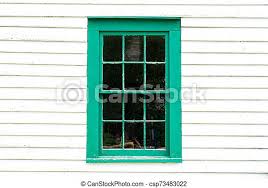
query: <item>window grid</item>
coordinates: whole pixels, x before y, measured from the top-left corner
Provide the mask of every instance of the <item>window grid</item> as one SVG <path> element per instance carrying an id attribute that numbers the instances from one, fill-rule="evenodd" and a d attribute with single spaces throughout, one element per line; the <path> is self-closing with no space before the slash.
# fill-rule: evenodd
<path id="1" fill-rule="evenodd" d="M 167 107 L 165 102 L 165 120 L 146 120 L 146 101 L 145 94 L 163 94 L 168 95 L 167 86 L 167 66 L 165 66 L 165 90 L 149 90 L 145 87 L 143 87 L 143 90 L 125 90 L 125 64 L 143 64 L 143 70 L 144 74 L 143 83 L 146 87 L 146 65 L 151 64 L 163 64 L 167 65 L 167 44 L 168 40 L 167 35 L 162 33 L 158 33 L 154 34 L 149 32 L 148 34 L 146 33 L 122 33 L 118 34 L 110 33 L 106 32 L 105 34 L 101 35 L 102 47 L 103 45 L 103 36 L 112 36 L 117 35 L 122 36 L 122 61 L 118 61 L 114 62 L 106 61 L 103 60 L 103 48 L 100 49 L 102 50 L 101 57 L 101 63 L 102 61 L 101 68 L 103 74 L 103 64 L 122 64 L 122 90 L 106 90 L 100 89 L 100 95 L 107 94 L 121 94 L 122 100 L 122 116 L 121 120 L 103 120 L 103 113 L 101 118 L 102 122 L 102 126 L 101 130 L 103 131 L 103 122 L 118 122 L 122 124 L 121 148 L 115 149 L 103 149 L 103 141 L 100 148 L 103 150 L 128 150 L 128 148 L 125 148 L 125 123 L 143 123 L 143 149 L 134 149 L 134 152 L 138 150 L 164 150 L 162 149 L 151 149 L 147 148 L 146 139 L 146 123 L 166 123 L 162 126 L 165 126 L 165 150 L 167 150 L 167 134 L 166 119 Z M 165 40 L 165 62 L 146 62 L 146 37 L 151 35 L 164 36 Z M 143 120 L 125 120 L 125 94 L 142 94 L 144 98 L 143 109 Z M 125 61 L 125 37 L 128 36 L 137 36 L 137 35 L 141 36 L 142 34 L 144 40 L 143 41 L 143 50 L 144 52 L 143 57 L 143 61 Z"/>

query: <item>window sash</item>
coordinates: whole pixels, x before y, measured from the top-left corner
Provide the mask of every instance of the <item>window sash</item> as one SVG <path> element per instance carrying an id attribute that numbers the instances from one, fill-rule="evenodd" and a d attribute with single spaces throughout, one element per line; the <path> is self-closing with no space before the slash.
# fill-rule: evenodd
<path id="1" fill-rule="evenodd" d="M 165 120 L 161 120 L 149 121 L 146 120 L 146 104 L 144 98 L 143 109 L 143 120 L 125 120 L 125 113 L 124 94 L 153 94 L 155 93 L 160 94 L 164 94 L 168 95 L 167 89 L 169 84 L 165 83 L 165 90 L 147 90 L 144 86 L 144 90 L 129 90 L 125 89 L 125 69 L 124 64 L 137 63 L 143 64 L 143 73 L 144 71 L 143 80 L 143 84 L 146 85 L 146 78 L 147 80 L 146 69 L 147 64 L 146 57 L 146 36 L 164 36 L 165 40 L 165 61 L 160 63 L 165 65 L 165 80 L 168 81 L 168 72 L 166 71 L 168 67 L 168 36 L 167 32 L 100 32 L 100 66 L 101 72 L 103 75 L 103 65 L 110 62 L 104 62 L 103 57 L 103 51 L 104 41 L 103 43 L 104 36 L 122 36 L 122 61 L 116 62 L 112 62 L 112 64 L 118 64 L 122 65 L 122 90 L 106 90 L 100 89 L 99 95 L 106 94 L 122 94 L 122 120 L 112 121 L 102 119 L 103 111 L 101 111 L 101 118 L 100 134 L 101 132 L 100 150 L 102 155 L 122 155 L 126 156 L 139 155 L 143 155 L 147 156 L 154 155 L 158 155 L 162 156 L 168 154 L 169 145 L 167 145 L 167 140 L 169 137 L 168 128 L 166 122 L 166 112 L 165 115 Z M 146 140 L 147 140 L 146 133 L 147 122 L 165 122 L 164 126 L 165 130 L 165 149 L 149 149 L 148 150 Z M 122 123 L 121 148 L 115 149 L 116 148 L 106 149 L 103 148 L 103 126 L 103 122 L 118 122 Z M 133 149 L 125 148 L 125 123 L 129 123 L 143 123 L 143 149 Z M 125 36 L 143 36 L 143 61 L 132 61 L 134 62 L 125 61 Z M 165 113 L 168 105 L 165 101 Z M 155 63 L 153 62 L 148 62 L 151 64 L 159 64 L 160 62 Z M 101 76 L 101 83 L 103 83 L 103 76 Z M 159 150 L 155 152 L 154 150 Z"/>

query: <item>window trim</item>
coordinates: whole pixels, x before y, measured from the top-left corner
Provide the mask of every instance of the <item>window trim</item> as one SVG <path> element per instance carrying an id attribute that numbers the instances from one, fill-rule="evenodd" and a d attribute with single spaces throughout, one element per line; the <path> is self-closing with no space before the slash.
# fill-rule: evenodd
<path id="1" fill-rule="evenodd" d="M 168 46 L 169 65 L 167 70 L 169 77 L 169 88 L 175 88 L 180 95 L 181 83 L 181 43 L 180 18 L 150 17 L 119 17 L 115 18 L 99 17 L 90 18 L 89 16 L 88 23 L 88 41 L 87 58 L 88 56 L 87 65 L 87 98 L 92 100 L 87 100 L 87 157 L 86 161 L 89 163 L 104 162 L 108 163 L 115 162 L 182 162 L 181 123 L 181 101 L 179 100 L 173 103 L 168 104 L 166 123 L 169 125 L 169 135 L 168 140 L 169 152 L 169 156 L 139 156 L 135 155 L 131 156 L 120 156 L 114 151 L 115 155 L 107 156 L 100 155 L 100 143 L 101 137 L 99 125 L 100 125 L 100 104 L 95 100 L 96 86 L 100 84 L 100 69 L 99 58 L 100 40 L 99 42 L 100 32 L 115 31 L 140 31 L 144 32 L 157 31 L 168 32 L 169 37 Z"/>

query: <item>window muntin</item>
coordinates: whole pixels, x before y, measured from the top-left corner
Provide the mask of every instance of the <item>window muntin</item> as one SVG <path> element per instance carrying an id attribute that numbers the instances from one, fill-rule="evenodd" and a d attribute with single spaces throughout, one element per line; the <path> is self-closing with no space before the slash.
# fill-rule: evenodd
<path id="1" fill-rule="evenodd" d="M 141 153 L 146 156 L 150 153 L 156 153 L 159 155 L 166 155 L 168 151 L 167 141 L 168 137 L 168 125 L 166 122 L 166 106 L 165 99 L 168 94 L 166 91 L 166 82 L 167 74 L 166 67 L 168 64 L 168 57 L 166 57 L 167 52 L 168 34 L 164 32 L 102 32 L 100 36 L 101 46 L 101 70 L 103 73 L 103 84 L 105 84 L 100 92 L 100 97 L 107 95 L 118 97 L 121 99 L 115 101 L 119 107 L 114 108 L 114 112 L 122 111 L 120 116 L 117 112 L 117 117 L 121 117 L 121 119 L 107 119 L 107 113 L 106 103 L 102 104 L 103 106 L 101 129 L 102 137 L 101 146 L 102 154 L 107 155 L 113 154 L 112 150 L 116 150 L 121 155 L 129 155 L 129 150 L 134 150 L 137 155 Z M 122 46 L 116 49 L 122 53 L 122 61 L 112 61 L 117 58 L 111 57 L 111 52 L 107 50 L 107 46 Z M 122 44 L 107 44 L 113 42 L 113 38 L 121 39 Z M 105 53 L 108 53 L 111 61 L 107 61 Z M 117 85 L 117 87 L 113 87 L 106 83 L 110 83 L 114 86 Z M 118 84 L 113 80 L 118 79 Z M 113 55 L 119 56 L 118 52 Z M 112 123 L 118 123 L 116 126 Z M 149 54 L 149 58 L 145 57 Z"/>

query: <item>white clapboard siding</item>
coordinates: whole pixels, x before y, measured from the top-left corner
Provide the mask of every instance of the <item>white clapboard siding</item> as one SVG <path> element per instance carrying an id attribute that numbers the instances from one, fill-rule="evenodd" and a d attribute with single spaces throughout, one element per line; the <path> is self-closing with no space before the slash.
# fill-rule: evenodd
<path id="1" fill-rule="evenodd" d="M 27 147 L 33 148 L 37 147 L 46 148 L 81 148 L 85 149 L 86 142 L 86 130 L 84 130 L 85 133 L 82 135 L 59 136 L 51 135 L 52 136 L 43 135 L 37 136 L 39 135 L 33 136 L 29 135 L 25 136 L 21 135 L 22 136 L 12 136 L 8 135 L 4 136 L 0 135 L 0 148 L 8 148 L 12 147 L 16 148 Z M 186 136 L 188 135 L 182 137 L 183 141 L 183 149 L 192 148 L 215 148 L 213 149 L 226 148 L 246 149 L 251 148 L 268 149 L 268 137 L 256 137 L 250 136 L 252 137 L 227 136 L 229 137 L 223 136 L 191 136 Z M 54 134 L 57 134 L 56 129 Z"/>
<path id="2" fill-rule="evenodd" d="M 14 27 L 0 27 L 0 40 L 36 40 L 71 41 L 83 42 L 87 41 L 87 29 L 58 28 L 35 28 L 37 27 L 32 28 Z M 238 40 L 254 41 L 263 40 L 268 41 L 268 38 L 266 34 L 268 28 L 182 28 L 182 40 L 211 40 L 222 41 L 231 40 L 240 41 Z"/>
<path id="3" fill-rule="evenodd" d="M 22 99 L 20 100 L 15 98 L 16 100 L 11 99 L 11 100 L 6 99 L 4 100 L 0 100 L 0 111 L 21 112 L 29 111 L 30 112 L 53 112 L 58 113 L 62 112 L 71 113 L 86 113 L 86 108 L 85 101 L 78 102 L 74 104 L 68 103 L 64 103 L 60 101 L 50 100 L 35 100 L 33 103 L 33 100 L 26 100 Z M 256 101 L 252 100 L 248 101 L 234 100 L 208 100 L 204 102 L 195 101 L 191 103 L 186 101 L 183 103 L 182 110 L 184 112 L 234 112 L 232 113 L 239 112 L 251 112 L 268 113 L 268 101 Z"/>
<path id="4" fill-rule="evenodd" d="M 70 54 L 77 53 L 86 53 L 86 43 L 67 42 L 29 42 L 19 41 L 21 42 L 15 41 L 0 41 L 0 52 L 17 52 L 21 53 L 23 52 L 28 53 L 26 52 L 39 53 L 72 53 Z M 182 52 L 197 52 L 224 53 L 228 52 L 237 53 L 268 53 L 266 50 L 268 46 L 268 42 L 261 42 L 263 43 L 255 42 L 209 42 L 193 42 L 185 41 L 182 48 Z"/>
<path id="5" fill-rule="evenodd" d="M 210 99 L 228 99 L 249 100 L 256 99 L 254 100 L 268 99 L 267 93 L 268 91 L 268 89 L 199 89 L 203 91 L 204 91 L 204 98 L 209 100 Z M 183 99 L 185 99 L 185 100 L 194 98 L 194 96 L 192 97 L 188 97 L 188 90 L 186 90 Z"/>
<path id="6" fill-rule="evenodd" d="M 40 42 L 32 41 L 28 42 L 22 41 L 0 41 L 0 52 L 4 54 L 5 53 L 27 53 L 48 54 L 48 56 L 51 54 L 63 53 L 64 54 L 85 54 L 87 49 L 86 43 L 68 42 Z M 249 54 L 268 53 L 266 50 L 268 46 L 268 42 L 221 42 L 215 41 L 217 42 L 191 41 L 184 41 L 182 48 L 182 53 L 195 53 L 193 52 L 201 53 L 229 53 L 227 52 L 236 53 L 244 53 Z M 204 64 L 209 64 L 207 63 L 204 62 Z M 64 63 L 67 65 L 69 63 Z M 258 62 L 259 64 L 262 62 Z M 6 61 L 9 62 L 10 60 Z"/>
<path id="7" fill-rule="evenodd" d="M 181 0 L 166 0 L 163 4 L 163 0 L 151 0 L 147 1 L 139 0 L 129 0 L 126 2 L 123 0 L 114 0 L 111 4 L 111 0 L 78 0 L 74 2 L 73 0 L 34 0 L 36 1 L 28 0 L 9 0 L 8 3 L 17 4 L 23 3 L 32 4 L 99 4 L 97 5 L 109 4 L 113 5 L 114 4 L 136 4 L 145 5 L 158 4 L 162 5 L 171 4 L 191 4 L 200 6 L 205 5 L 214 5 L 212 4 L 221 5 L 265 5 L 267 2 L 264 0 L 236 0 L 235 2 L 231 0 L 201 0 L 203 1 L 195 0 L 187 0 L 189 1 Z M 0 2 L 6 4 L 7 2 L 5 1 Z"/>
<path id="8" fill-rule="evenodd" d="M 194 41 L 194 42 L 185 41 L 183 44 L 182 48 L 182 52 L 198 52 L 217 53 L 229 53 L 227 52 L 235 53 L 268 53 L 268 42 L 239 42 L 241 43 L 235 42 L 206 42 L 202 41 L 198 42 Z"/>
<path id="9" fill-rule="evenodd" d="M 192 134 L 193 135 L 212 135 L 216 136 L 216 135 L 237 136 L 246 135 L 245 138 L 249 138 L 249 136 L 267 136 L 268 134 L 268 129 L 267 125 L 253 125 L 255 124 L 249 125 L 251 124 L 246 125 L 224 124 L 219 125 L 211 124 L 183 124 L 182 127 L 182 131 L 184 135 L 188 135 Z M 227 136 L 223 142 L 224 143 L 227 139 L 228 141 L 228 137 Z M 260 144 L 261 148 L 262 144 Z M 243 139 L 244 138 L 240 137 L 241 138 Z"/>
<path id="10" fill-rule="evenodd" d="M 0 132 L 3 137 L 2 138 L 3 139 L 8 139 L 15 141 L 14 137 L 8 136 L 4 137 L 6 135 L 14 135 L 18 136 L 26 135 L 31 136 L 29 135 L 36 136 L 33 138 L 37 139 L 41 139 L 44 137 L 39 137 L 36 135 L 43 136 L 54 136 L 52 135 L 62 136 L 58 139 L 64 139 L 66 135 L 71 135 L 78 139 L 80 138 L 75 136 L 79 136 L 84 140 L 85 138 L 81 137 L 81 136 L 85 136 L 86 132 L 86 125 L 84 124 L 42 124 L 38 123 L 36 124 L 1 124 L 0 127 Z M 4 147 L 12 144 L 9 142 L 0 142 L 2 143 L 2 147 Z M 25 138 L 27 137 L 22 137 L 20 143 L 25 143 Z M 46 137 L 42 140 L 46 141 L 51 140 Z M 67 139 L 72 139 L 72 137 L 67 137 Z M 18 146 L 16 144 L 12 146 Z M 80 141 L 80 146 L 81 146 L 81 142 Z M 19 137 L 15 138 L 19 139 Z M 32 138 L 34 137 L 30 137 L 30 139 Z M 83 148 L 85 145 L 82 146 Z M 35 142 L 30 142 L 33 143 Z M 44 144 L 46 143 L 45 141 Z M 37 145 L 38 147 L 38 142 Z"/>
<path id="11" fill-rule="evenodd" d="M 40 40 L 47 41 L 45 40 L 62 41 L 72 41 L 85 42 L 87 38 L 86 34 L 87 34 L 86 29 L 76 29 L 56 28 L 37 28 L 9 27 L 0 27 L 0 40 Z"/>
<path id="12" fill-rule="evenodd" d="M 5 79 L 0 79 L 0 87 L 4 87 L 9 88 L 13 87 L 18 88 L 22 87 L 25 88 L 65 88 L 68 83 L 75 83 L 79 82 L 79 87 L 82 88 L 86 88 L 86 77 L 82 76 L 77 78 L 71 77 L 52 77 L 48 76 L 36 77 L 34 79 L 30 76 L 20 76 L 19 80 L 18 77 L 14 76 L 1 76 Z M 31 65 L 34 66 L 36 65 Z"/>
<path id="13" fill-rule="evenodd" d="M 77 66 L 55 66 L 51 65 L 41 66 L 23 65 L 11 64 L 0 64 L 0 75 L 23 75 L 42 76 L 77 76 L 77 77 L 86 75 L 86 71 L 85 67 Z"/>
<path id="14" fill-rule="evenodd" d="M 80 123 L 85 124 L 86 122 L 86 114 L 84 113 L 51 113 L 45 112 L 47 113 L 43 113 L 35 112 L 37 113 L 29 112 L 24 112 L 20 113 L 16 112 L 0 112 L 1 120 L 0 118 L 0 123 L 9 123 L 7 122 L 14 123 L 38 123 L 42 122 L 43 123 L 55 123 L 78 124 Z"/>
<path id="15" fill-rule="evenodd" d="M 239 123 L 258 124 L 267 124 L 268 122 L 268 118 L 267 113 L 262 113 L 254 112 L 256 113 L 246 112 L 233 113 L 231 112 L 184 112 L 182 115 L 182 122 L 185 123 L 215 123 L 215 122 L 232 124 L 233 123 Z"/>
<path id="16" fill-rule="evenodd" d="M 268 77 L 215 77 L 212 79 L 209 77 L 198 77 L 182 77 L 182 86 L 186 88 L 195 87 L 207 89 L 218 88 L 231 88 L 229 89 L 236 88 L 243 88 L 256 89 L 261 88 L 266 89 L 267 88 Z M 33 80 L 31 76 L 20 76 L 20 80 L 15 76 L 1 76 L 5 79 L 0 79 L 0 87 L 17 87 L 50 88 L 63 88 L 66 84 L 79 81 L 81 88 L 86 88 L 86 77 L 82 76 L 77 78 L 60 76 L 56 77 L 45 76 L 37 77 Z M 36 65 L 31 65 L 34 66 Z"/>
<path id="17" fill-rule="evenodd" d="M 208 100 L 268 100 L 267 93 L 268 89 L 201 89 L 197 88 L 196 95 L 194 95 L 195 89 L 188 88 L 182 90 L 182 99 L 185 104 L 189 104 L 191 102 L 204 103 Z M 52 100 L 59 101 L 63 100 L 67 100 L 69 95 L 72 91 L 72 89 L 48 88 L 0 88 L 0 100 L 9 99 L 20 100 L 24 99 L 29 100 Z M 78 93 L 79 91 L 78 96 L 74 98 L 78 102 L 86 99 L 86 89 L 81 89 L 74 87 L 74 91 L 75 89 Z M 62 86 L 60 83 L 59 85 L 61 88 Z"/>
<path id="18" fill-rule="evenodd" d="M 157 16 L 161 15 L 166 16 L 194 17 L 258 17 L 262 18 L 268 16 L 267 10 L 265 6 L 251 5 L 253 6 L 223 6 L 217 5 L 203 6 L 189 5 L 185 4 L 181 5 L 165 5 L 161 4 L 157 5 L 150 5 L 150 11 L 146 11 L 148 7 L 141 4 L 133 4 L 125 5 L 127 4 L 110 5 L 101 5 L 91 4 L 87 5 L 83 4 L 70 5 L 64 4 L 59 4 L 56 6 L 52 4 L 26 4 L 20 5 L 22 4 L 2 4 L 0 8 L 0 16 L 14 15 L 19 16 L 25 15 L 30 16 L 95 16 L 118 16 L 118 12 L 120 12 L 120 16 L 131 16 L 135 15 L 150 16 Z M 74 9 L 78 10 L 80 11 L 74 11 Z"/>
<path id="19" fill-rule="evenodd" d="M 184 18 L 181 23 L 182 27 L 188 27 L 195 28 L 193 27 L 215 28 L 219 27 L 220 28 L 229 28 L 227 27 L 234 28 L 240 28 L 238 27 L 247 28 L 264 28 L 268 27 L 268 19 L 259 19 L 235 18 Z"/>
<path id="20" fill-rule="evenodd" d="M 29 42 L 19 41 L 21 42 L 15 41 L 0 41 L 0 51 L 3 52 L 16 52 L 23 53 L 21 52 L 32 53 L 72 53 L 70 54 L 77 53 L 86 53 L 86 43 L 78 43 L 50 42 Z"/>
<path id="21" fill-rule="evenodd" d="M 0 100 L 0 111 L 6 111 L 21 112 L 25 111 L 40 112 L 56 112 L 54 113 L 60 112 L 79 113 L 86 113 L 86 107 L 85 102 L 81 102 L 76 104 L 70 104 L 61 102 L 45 100 L 37 100 L 33 102 L 34 101 L 28 100 Z"/>
<path id="22" fill-rule="evenodd" d="M 86 100 L 86 89 L 76 89 L 76 87 L 71 87 L 69 88 L 74 88 L 78 93 L 78 94 L 71 91 L 74 89 L 60 89 L 54 88 L 50 89 L 34 88 L 0 88 L 0 100 L 6 100 L 10 99 L 17 100 L 53 100 L 56 104 L 61 105 L 63 100 L 67 100 L 72 99 L 72 96 L 74 97 L 73 100 L 75 100 L 78 104 L 80 100 L 84 101 Z M 62 84 L 59 83 L 59 87 L 62 87 Z M 75 94 L 76 95 L 71 95 L 73 94 L 71 93 Z"/>
<path id="23" fill-rule="evenodd" d="M 0 160 L 7 159 L 28 159 L 28 160 L 32 159 L 55 160 L 55 159 L 60 160 L 84 160 L 85 162 L 86 156 L 86 150 L 77 148 L 0 148 L 1 155 L 0 156 Z M 256 160 L 258 161 L 267 160 L 268 154 L 268 149 L 189 149 L 183 148 L 183 159 L 187 161 L 188 160 L 244 160 L 242 161 L 251 160 Z M 143 165 L 144 168 L 147 165 Z M 116 171 L 116 169 L 113 170 Z M 183 162 L 182 165 L 183 167 Z"/>
<path id="24" fill-rule="evenodd" d="M 229 40 L 244 41 L 242 40 L 250 41 L 254 41 L 258 40 L 262 41 L 264 40 L 268 40 L 268 36 L 264 34 L 268 32 L 266 28 L 182 28 L 182 39 L 185 40 L 209 40 L 224 41 Z"/>
<path id="25" fill-rule="evenodd" d="M 223 54 L 217 53 L 202 53 L 204 54 L 196 53 L 182 53 L 182 65 L 191 64 L 199 64 L 203 65 L 210 64 L 216 64 L 216 65 L 220 64 L 243 65 L 267 65 L 268 58 L 267 54 L 233 54 L 227 53 Z M 52 54 L 24 53 L 17 53 L 15 52 L 11 54 L 9 53 L 0 52 L 0 63 L 29 64 L 43 64 L 76 65 L 87 65 L 87 58 L 86 54 Z M 218 61 L 219 58 L 223 61 Z"/>
<path id="26" fill-rule="evenodd" d="M 205 102 L 188 103 L 184 103 L 182 107 L 182 111 L 184 112 L 193 111 L 198 111 L 196 112 L 203 111 L 212 111 L 218 112 L 222 111 L 233 112 L 233 113 L 238 112 L 258 112 L 263 113 L 268 112 L 268 101 L 255 101 L 257 100 L 244 101 L 236 100 L 238 101 L 232 100 L 228 101 L 226 100 L 220 101 L 222 100 L 209 100 Z M 18 106 L 15 103 L 14 106 Z M 56 109 L 56 105 L 54 105 L 55 107 Z M 74 109 L 76 109 L 75 106 Z M 11 104 L 13 103 L 12 101 Z"/>
<path id="27" fill-rule="evenodd" d="M 182 76 L 237 76 L 244 77 L 242 76 L 261 77 L 259 76 L 265 77 L 267 76 L 268 66 L 260 66 L 256 67 L 246 66 L 239 66 L 217 65 L 202 66 L 196 65 L 189 65 L 185 66 L 182 66 Z M 38 75 L 43 76 L 86 76 L 86 71 L 85 67 L 79 66 L 58 66 L 48 65 L 44 66 L 44 65 L 40 66 L 22 65 L 4 64 L 0 64 L 0 75 L 25 75 L 25 76 L 29 75 L 38 76 Z M 13 70 L 17 70 L 16 72 Z"/>
<path id="28" fill-rule="evenodd" d="M 222 76 L 241 76 L 239 77 L 248 76 L 267 76 L 268 66 L 260 66 L 256 67 L 248 66 L 236 66 L 220 65 L 222 66 L 217 65 L 203 66 L 193 65 L 189 65 L 187 66 L 182 66 L 182 75 L 189 76 L 207 76 L 211 75 Z"/>
<path id="29" fill-rule="evenodd" d="M 258 88 L 263 88 L 263 89 L 267 88 L 268 78 L 266 77 L 258 77 L 258 75 L 255 76 L 257 77 L 248 77 L 244 76 L 238 77 L 213 77 L 213 80 L 209 77 L 182 77 L 182 83 L 183 87 L 196 87 L 194 86 L 201 88 L 238 88 L 247 88 L 251 89 Z M 254 69 L 257 66 L 253 66 Z M 230 69 L 232 68 L 231 66 Z"/>
<path id="30" fill-rule="evenodd" d="M 57 17 L 59 18 L 51 17 L 45 17 L 41 18 L 31 17 L 0 17 L 0 21 L 1 27 L 28 27 L 32 28 L 37 27 L 42 27 L 59 28 L 63 27 L 70 28 L 78 28 L 83 29 L 81 28 L 86 28 L 87 24 L 87 19 L 85 18 L 67 18 Z"/>
<path id="31" fill-rule="evenodd" d="M 255 173 L 259 174 L 268 173 L 268 115 L 268 62 L 268 16 L 267 7 L 268 3 L 264 0 L 187 0 L 158 0 L 154 1 L 132 0 L 128 1 L 90 0 L 14 0 L 0 1 L 0 172 L 30 171 L 64 172 L 143 172 L 204 173 Z M 87 16 L 167 16 L 182 17 L 182 97 L 182 142 L 183 164 L 86 164 L 86 133 L 87 129 L 86 108 L 86 97 L 87 71 Z M 67 88 L 76 88 L 80 94 L 78 103 L 63 102 L 62 94 L 70 89 Z M 196 99 L 200 96 L 193 95 L 196 86 L 198 91 L 204 92 L 204 100 Z"/>
<path id="32" fill-rule="evenodd" d="M 70 137 L 73 136 L 75 137 L 80 136 L 85 136 L 86 132 L 86 124 L 46 124 L 38 123 L 28 124 L 24 123 L 20 124 L 5 124 L 1 123 L 0 130 L 2 136 L 12 135 L 15 136 L 34 136 L 34 138 L 38 139 L 38 136 L 60 136 L 64 139 L 64 136 Z M 267 124 L 263 125 L 251 124 L 244 125 L 234 124 L 182 124 L 182 133 L 187 136 L 192 135 L 199 136 L 197 135 L 204 136 L 218 136 L 216 135 L 223 136 L 237 136 L 243 140 L 246 138 L 254 136 L 256 137 L 261 137 L 268 136 L 268 128 Z M 4 144 L 12 144 L 8 142 L 3 142 L 2 147 L 8 146 Z M 25 143 L 25 137 L 21 137 L 21 143 Z M 48 140 L 46 137 L 41 137 L 40 139 Z M 9 137 L 1 137 L 4 139 L 9 139 Z M 32 142 L 28 144 L 35 144 L 35 142 Z M 80 145 L 81 147 L 85 147 L 85 145 Z M 211 137 L 211 139 L 216 138 L 217 137 Z M 18 146 L 17 144 L 12 146 Z M 246 144 L 244 147 L 248 147 Z M 261 144 L 260 147 L 264 147 Z M 11 139 L 15 141 L 12 137 Z M 232 144 L 229 146 L 233 146 Z M 262 138 L 255 138 L 260 139 Z M 229 139 L 229 137 L 226 138 Z"/>
<path id="33" fill-rule="evenodd" d="M 78 161 L 38 160 L 37 161 L 33 160 L 14 160 L 10 161 L 4 160 L 0 162 L 0 172 L 61 172 L 125 172 L 123 173 L 131 172 L 144 173 L 149 172 L 153 173 L 157 172 L 160 167 L 163 172 L 172 173 L 190 173 L 195 172 L 199 173 L 206 172 L 214 173 L 221 172 L 229 173 L 254 174 L 258 173 L 261 174 L 265 174 L 267 167 L 267 162 L 246 161 L 225 161 L 221 162 L 215 161 L 186 161 L 182 164 L 147 164 L 147 168 L 144 168 L 144 165 L 138 164 L 126 164 L 122 165 L 118 164 L 82 164 L 86 161 L 82 160 Z M 222 171 L 218 171 L 217 169 L 222 169 Z M 117 173 L 116 176 L 120 176 Z M 184 175 L 180 174 L 180 177 Z M 52 174 L 55 175 L 55 173 Z M 66 179 L 66 173 L 65 176 Z"/>
<path id="34" fill-rule="evenodd" d="M 63 112 L 70 113 L 86 113 L 86 108 L 85 101 L 81 101 L 74 104 L 70 103 L 63 103 L 59 98 L 59 101 L 47 98 L 48 99 L 26 99 L 28 98 L 22 99 L 15 99 L 17 98 L 9 100 L 7 99 L 0 100 L 0 111 L 21 112 L 51 112 L 59 113 Z M 239 112 L 251 112 L 268 113 L 268 101 L 258 100 L 259 101 L 249 100 L 225 100 L 208 100 L 204 102 L 197 101 L 191 103 L 187 101 L 188 100 L 183 101 L 182 111 L 185 112 L 230 112 L 234 113 Z"/>
<path id="35" fill-rule="evenodd" d="M 219 119 L 221 119 L 220 123 L 226 123 L 230 124 L 234 123 L 263 124 L 268 124 L 268 118 L 267 113 L 249 112 L 239 112 L 235 113 L 229 112 L 184 112 L 182 115 L 182 122 L 185 123 L 212 123 L 219 122 Z M 86 113 L 60 113 L 38 112 L 35 113 L 31 112 L 0 112 L 1 118 L 0 123 L 36 123 L 40 122 L 45 123 L 68 123 L 79 124 L 79 123 L 86 124 Z"/>
<path id="36" fill-rule="evenodd" d="M 0 64 L 8 63 L 17 64 L 29 64 L 34 65 L 38 64 L 45 65 L 49 64 L 58 65 L 86 65 L 86 60 L 87 58 L 85 54 L 51 54 L 45 53 L 47 54 L 33 53 L 8 53 L 0 52 Z"/>
<path id="37" fill-rule="evenodd" d="M 7 17 L 0 17 L 1 27 L 19 27 L 40 28 L 38 27 L 44 28 L 48 27 L 49 28 L 64 28 L 83 29 L 87 29 L 87 21 L 86 17 L 42 17 L 11 17 L 5 16 Z M 215 19 L 207 18 L 184 18 L 181 23 L 182 27 L 185 28 L 189 27 L 191 28 L 198 27 L 196 28 L 202 27 L 207 28 L 220 27 L 225 28 L 223 27 L 240 28 L 238 27 L 247 28 L 263 28 L 268 27 L 268 19 L 259 19 L 231 18 L 233 19 L 227 18 L 213 18 Z"/>

